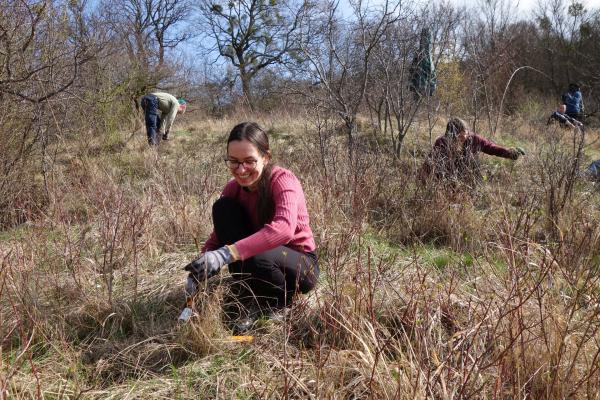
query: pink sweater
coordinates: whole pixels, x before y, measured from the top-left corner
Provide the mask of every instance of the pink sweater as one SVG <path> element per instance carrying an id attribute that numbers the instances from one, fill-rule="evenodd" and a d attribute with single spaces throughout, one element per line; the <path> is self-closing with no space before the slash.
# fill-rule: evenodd
<path id="1" fill-rule="evenodd" d="M 254 234 L 234 243 L 242 260 L 247 259 L 255 255 L 282 245 L 288 246 L 302 252 L 313 252 L 316 247 L 312 232 L 309 223 L 309 218 L 304 195 L 300 182 L 292 172 L 276 165 L 272 170 L 271 190 L 275 206 L 275 213 L 271 222 L 260 227 L 258 222 L 257 203 L 257 192 L 245 190 L 233 179 L 228 182 L 222 193 L 222 197 L 228 197 L 233 198 L 239 202 L 250 216 L 253 227 L 257 230 Z M 201 252 L 213 250 L 219 247 L 219 242 L 213 230 Z"/>

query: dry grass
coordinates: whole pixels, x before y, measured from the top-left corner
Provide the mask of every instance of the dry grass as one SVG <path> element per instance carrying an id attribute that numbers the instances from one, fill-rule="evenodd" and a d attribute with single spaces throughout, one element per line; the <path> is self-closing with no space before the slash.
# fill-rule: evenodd
<path id="1" fill-rule="evenodd" d="M 537 399 L 600 398 L 600 214 L 597 188 L 578 180 L 568 193 L 563 183 L 549 180 L 542 161 L 552 159 L 568 173 L 571 148 L 569 134 L 558 135 L 531 124 L 501 139 L 527 148 L 529 156 L 515 163 L 489 158 L 484 161 L 485 182 L 474 190 L 446 192 L 435 186 L 419 187 L 415 176 L 420 160 L 408 156 L 396 161 L 385 152 L 385 140 L 362 137 L 352 163 L 348 161 L 344 138 L 326 124 L 316 129 L 311 116 L 265 115 L 257 119 L 270 131 L 276 158 L 302 178 L 323 269 L 319 288 L 299 300 L 286 321 L 263 321 L 252 344 L 231 343 L 221 319 L 221 305 L 227 289 L 227 274 L 211 280 L 197 302 L 198 317 L 190 325 L 178 326 L 175 321 L 183 303 L 183 265 L 193 256 L 210 230 L 210 207 L 228 177 L 220 161 L 228 129 L 251 114 L 233 119 L 195 121 L 191 112 L 177 120 L 172 141 L 148 150 L 143 134 L 58 140 L 49 187 L 48 204 L 26 223 L 2 232 L 0 243 L 0 398 L 180 398 L 299 399 L 532 398 Z M 412 134 L 406 150 L 422 147 L 425 135 Z M 550 195 L 564 199 L 564 206 L 549 213 Z M 597 144 L 585 149 L 597 153 Z"/>

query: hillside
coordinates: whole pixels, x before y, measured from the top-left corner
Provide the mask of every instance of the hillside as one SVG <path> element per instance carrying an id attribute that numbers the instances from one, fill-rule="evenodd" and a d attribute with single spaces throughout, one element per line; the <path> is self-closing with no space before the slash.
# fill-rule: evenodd
<path id="1" fill-rule="evenodd" d="M 210 207 L 230 175 L 222 161 L 227 133 L 236 123 L 253 117 L 202 119 L 190 112 L 176 120 L 174 137 L 154 150 L 148 147 L 142 130 L 99 136 L 62 137 L 49 145 L 50 172 L 31 176 L 50 199 L 20 224 L 0 232 L 0 394 L 0 398 L 97 399 L 364 399 L 479 398 L 600 399 L 600 193 L 597 186 L 578 177 L 573 165 L 578 133 L 548 128 L 536 121 L 508 121 L 492 140 L 525 148 L 528 155 L 515 162 L 482 156 L 483 181 L 478 187 L 455 190 L 418 182 L 416 175 L 430 144 L 425 120 L 413 126 L 399 160 L 390 155 L 388 139 L 360 129 L 352 162 L 348 162 L 347 137 L 333 128 L 319 131 L 310 117 L 263 114 L 257 121 L 268 129 L 275 160 L 295 172 L 303 183 L 322 270 L 318 289 L 300 298 L 284 321 L 261 320 L 252 343 L 233 343 L 220 315 L 229 279 L 226 271 L 211 279 L 194 304 L 200 315 L 187 325 L 176 324 L 184 301 L 184 265 L 195 255 L 211 230 Z M 599 130 L 588 129 L 579 170 L 600 156 Z M 441 116 L 433 137 L 442 133 L 445 116 Z"/>

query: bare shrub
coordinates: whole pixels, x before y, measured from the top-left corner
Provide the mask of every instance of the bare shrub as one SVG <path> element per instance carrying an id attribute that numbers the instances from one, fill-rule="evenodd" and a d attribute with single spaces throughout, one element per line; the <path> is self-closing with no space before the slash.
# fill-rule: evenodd
<path id="1" fill-rule="evenodd" d="M 546 200 L 545 208 L 547 228 L 551 240 L 560 240 L 561 233 L 559 227 L 561 214 L 567 205 L 572 201 L 574 186 L 580 173 L 581 161 L 585 137 L 583 131 L 577 130 L 560 130 L 555 127 L 553 130 L 548 130 L 538 133 L 538 137 L 542 139 L 539 144 L 537 157 L 534 165 L 535 177 L 544 192 Z"/>
<path id="2" fill-rule="evenodd" d="M 209 280 L 194 302 L 197 315 L 186 327 L 174 323 L 184 302 L 182 266 L 194 255 L 211 227 L 209 206 L 229 176 L 220 161 L 223 136 L 233 121 L 196 121 L 192 133 L 182 133 L 157 151 L 146 149 L 143 137 L 135 137 L 118 148 L 104 145 L 100 137 L 81 144 L 67 138 L 61 146 L 96 150 L 52 164 L 54 177 L 48 186 L 53 202 L 29 224 L 3 233 L 0 243 L 0 336 L 2 340 L 2 391 L 8 396 L 20 398 L 53 396 L 175 398 L 261 398 L 508 398 L 593 398 L 600 383 L 598 339 L 600 324 L 598 259 L 600 232 L 595 194 L 581 190 L 575 181 L 556 221 L 559 240 L 547 240 L 547 196 L 551 181 L 541 163 L 553 144 L 544 137 L 525 160 L 512 164 L 483 163 L 483 179 L 474 191 L 453 191 L 437 186 L 420 186 L 415 175 L 421 159 L 395 158 L 365 136 L 357 134 L 354 161 L 348 160 L 345 133 L 336 132 L 331 119 L 290 123 L 285 116 L 267 120 L 276 159 L 296 173 L 303 183 L 317 242 L 322 276 L 315 291 L 301 296 L 283 320 L 261 320 L 250 344 L 231 341 L 221 310 L 228 294 L 227 273 Z M 557 142 L 557 165 L 570 172 L 572 142 Z M 560 182 L 557 199 L 564 199 L 565 181 Z"/>

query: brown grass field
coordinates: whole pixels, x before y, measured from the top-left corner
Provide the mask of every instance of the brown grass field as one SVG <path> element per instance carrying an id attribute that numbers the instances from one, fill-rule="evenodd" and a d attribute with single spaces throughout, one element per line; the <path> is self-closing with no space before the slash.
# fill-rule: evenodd
<path id="1" fill-rule="evenodd" d="M 45 178 L 32 170 L 31 178 L 46 195 L 47 203 L 24 202 L 22 222 L 0 232 L 0 398 L 14 399 L 600 399 L 600 189 L 576 174 L 600 155 L 599 130 L 587 130 L 581 161 L 575 163 L 579 134 L 524 120 L 504 122 L 494 141 L 524 147 L 528 154 L 516 162 L 482 156 L 483 182 L 475 188 L 449 189 L 432 184 L 420 185 L 415 176 L 429 145 L 429 135 L 418 121 L 410 132 L 400 160 L 388 154 L 386 138 L 362 129 L 353 161 L 349 161 L 345 135 L 332 123 L 317 128 L 310 116 L 264 115 L 257 119 L 269 131 L 275 159 L 300 177 L 306 195 L 322 271 L 318 290 L 300 298 L 284 321 L 261 320 L 252 343 L 233 343 L 221 319 L 221 303 L 227 291 L 227 272 L 210 280 L 195 302 L 199 316 L 183 327 L 175 323 L 184 301 L 184 265 L 195 255 L 211 229 L 210 208 L 229 176 L 222 159 L 227 131 L 250 115 L 220 120 L 197 118 L 192 111 L 176 120 L 174 137 L 156 150 L 147 147 L 143 130 L 96 137 L 62 138 L 51 145 L 52 168 Z M 433 136 L 443 133 L 443 116 Z"/>

